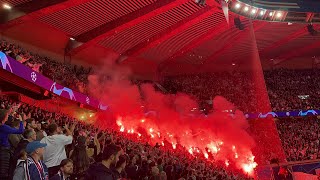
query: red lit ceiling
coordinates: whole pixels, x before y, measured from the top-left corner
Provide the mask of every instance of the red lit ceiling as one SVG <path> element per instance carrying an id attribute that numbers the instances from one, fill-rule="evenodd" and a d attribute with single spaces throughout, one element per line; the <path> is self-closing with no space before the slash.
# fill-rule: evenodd
<path id="1" fill-rule="evenodd" d="M 207 0 L 208 5 L 200 6 L 192 0 L 80 0 L 52 0 L 46 5 L 43 0 L 38 6 L 36 1 L 24 0 L 1 0 L 0 3 L 6 3 L 13 6 L 13 10 L 25 12 L 24 14 L 9 20 L 1 25 L 2 34 L 46 49 L 53 52 L 63 54 L 70 37 L 75 37 L 77 46 L 72 46 L 70 52 L 71 56 L 91 64 L 102 64 L 106 61 L 112 61 L 132 67 L 134 72 L 141 74 L 154 74 L 159 70 L 164 70 L 171 74 L 200 72 L 226 68 L 232 64 L 245 65 L 246 60 L 255 52 L 259 52 L 260 58 L 265 60 L 278 59 L 283 62 L 297 57 L 310 58 L 314 56 L 320 56 L 320 35 L 311 37 L 306 28 L 306 24 L 297 24 L 277 23 L 257 21 L 241 18 L 242 23 L 245 24 L 245 30 L 240 30 L 234 27 L 233 19 L 238 16 L 229 12 L 230 23 L 228 25 L 220 4 L 215 1 Z M 21 8 L 31 6 L 28 10 Z"/>

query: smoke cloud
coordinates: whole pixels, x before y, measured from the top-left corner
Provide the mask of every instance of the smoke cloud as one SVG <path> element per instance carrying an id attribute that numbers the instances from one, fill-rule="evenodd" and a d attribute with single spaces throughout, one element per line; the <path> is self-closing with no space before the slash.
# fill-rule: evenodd
<path id="1" fill-rule="evenodd" d="M 195 110 L 198 106 L 196 101 L 192 97 L 185 94 L 168 95 L 155 91 L 152 85 L 148 84 L 144 84 L 139 87 L 137 85 L 133 85 L 129 79 L 130 73 L 129 69 L 124 69 L 114 66 L 96 72 L 98 74 L 89 76 L 89 88 L 91 93 L 109 107 L 107 111 L 99 112 L 95 124 L 102 128 L 114 128 L 122 133 L 135 134 L 137 139 L 142 138 L 153 145 L 157 143 L 166 147 L 168 143 L 173 152 L 177 147 L 177 143 L 193 156 L 200 156 L 209 160 L 222 161 L 228 166 L 231 164 L 245 172 L 250 174 L 257 165 L 254 161 L 254 157 L 251 150 L 255 145 L 253 138 L 248 134 L 246 130 L 249 126 L 243 113 L 235 108 L 233 104 L 220 96 L 214 97 L 213 102 L 214 112 L 208 115 L 202 114 Z"/>

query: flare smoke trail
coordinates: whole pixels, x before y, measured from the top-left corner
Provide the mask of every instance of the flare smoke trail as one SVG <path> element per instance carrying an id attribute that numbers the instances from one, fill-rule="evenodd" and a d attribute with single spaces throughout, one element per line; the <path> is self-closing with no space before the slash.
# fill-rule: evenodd
<path id="1" fill-rule="evenodd" d="M 97 118 L 95 124 L 100 127 L 104 128 L 112 126 L 123 133 L 136 134 L 137 138 L 142 137 L 145 139 L 149 139 L 149 143 L 153 144 L 158 143 L 163 145 L 165 141 L 171 143 L 172 149 L 176 149 L 178 143 L 182 146 L 192 155 L 201 155 L 208 159 L 209 154 L 213 156 L 215 160 L 225 162 L 227 166 L 232 164 L 246 173 L 252 173 L 257 164 L 254 161 L 254 157 L 251 151 L 255 144 L 253 138 L 245 131 L 249 126 L 242 112 L 235 109 L 234 105 L 222 97 L 214 97 L 213 104 L 215 111 L 207 116 L 196 114 L 191 114 L 191 109 L 197 107 L 197 103 L 189 96 L 184 94 L 166 95 L 155 91 L 151 85 L 142 85 L 140 89 L 143 95 L 142 99 L 140 93 L 138 86 L 131 84 L 127 77 L 130 71 L 112 68 L 112 72 L 103 70 L 104 75 L 93 75 L 89 77 L 89 86 L 91 93 L 104 102 L 109 108 L 107 112 L 102 112 Z M 108 78 L 103 78 L 107 74 Z"/>

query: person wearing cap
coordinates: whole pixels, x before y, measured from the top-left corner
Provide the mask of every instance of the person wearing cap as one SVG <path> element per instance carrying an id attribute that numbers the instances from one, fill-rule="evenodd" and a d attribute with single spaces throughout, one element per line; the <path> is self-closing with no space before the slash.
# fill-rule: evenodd
<path id="1" fill-rule="evenodd" d="M 48 174 L 48 170 L 46 166 L 41 160 L 45 150 L 44 149 L 47 145 L 44 143 L 39 142 L 41 141 L 34 141 L 27 144 L 26 151 L 28 153 L 28 157 L 25 163 L 20 163 L 15 170 L 13 180 L 20 180 L 18 179 L 25 180 L 23 179 L 30 180 L 48 180 L 49 178 Z"/>
<path id="2" fill-rule="evenodd" d="M 48 175 L 48 171 L 47 167 L 41 159 L 42 158 L 45 151 L 44 147 L 48 146 L 46 145 L 48 144 L 42 143 L 39 141 L 34 141 L 27 144 L 26 151 L 29 155 L 27 159 L 27 170 L 26 168 L 27 175 L 27 179 L 34 180 L 48 180 L 49 176 Z"/>

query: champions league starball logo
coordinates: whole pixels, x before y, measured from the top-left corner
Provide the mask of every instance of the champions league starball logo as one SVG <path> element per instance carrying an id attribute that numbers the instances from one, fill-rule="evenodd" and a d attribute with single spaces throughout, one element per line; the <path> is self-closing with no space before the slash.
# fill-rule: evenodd
<path id="1" fill-rule="evenodd" d="M 34 72 L 31 73 L 31 78 L 34 83 L 37 79 L 37 74 Z"/>
<path id="2" fill-rule="evenodd" d="M 76 99 L 73 92 L 70 88 L 64 87 L 61 89 L 57 89 L 56 84 L 56 82 L 54 82 L 51 87 L 50 90 L 51 91 L 55 94 L 61 96 L 62 93 L 64 92 L 68 93 L 70 99 L 76 101 Z"/>
<path id="3" fill-rule="evenodd" d="M 10 63 L 5 53 L 4 53 L 0 51 L 0 59 L 2 67 L 4 70 L 7 70 L 7 66 L 12 74 L 13 72 L 13 71 L 11 67 Z"/>

